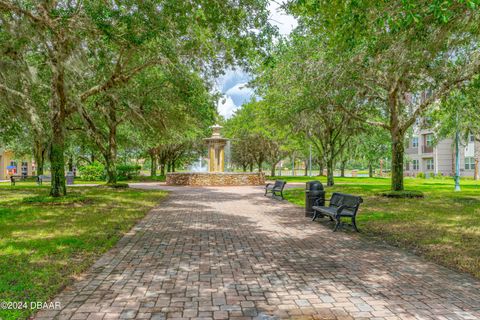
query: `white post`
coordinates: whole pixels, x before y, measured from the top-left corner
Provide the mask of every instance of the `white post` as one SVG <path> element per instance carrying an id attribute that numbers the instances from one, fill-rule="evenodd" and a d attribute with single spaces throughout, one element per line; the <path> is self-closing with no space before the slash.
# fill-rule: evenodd
<path id="1" fill-rule="evenodd" d="M 312 147 L 310 143 L 309 158 L 309 176 L 312 177 Z"/>
<path id="2" fill-rule="evenodd" d="M 457 109 L 456 120 L 456 127 L 457 125 L 455 136 L 456 153 L 455 166 L 455 191 L 460 191 L 460 162 L 459 155 L 460 157 L 459 146 L 459 139 L 458 120 L 458 111 Z"/>
<path id="3" fill-rule="evenodd" d="M 295 157 L 293 154 L 292 159 L 292 176 L 295 176 Z"/>

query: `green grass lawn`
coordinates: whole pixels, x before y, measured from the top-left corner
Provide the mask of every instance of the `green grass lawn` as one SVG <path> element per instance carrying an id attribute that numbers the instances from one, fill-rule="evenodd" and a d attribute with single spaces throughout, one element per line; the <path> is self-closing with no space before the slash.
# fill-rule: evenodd
<path id="1" fill-rule="evenodd" d="M 390 180 L 383 178 L 336 178 L 335 186 L 326 188 L 327 198 L 335 191 L 360 195 L 364 198 L 357 221 L 363 236 L 374 238 L 407 249 L 445 266 L 469 273 L 480 279 L 480 182 L 469 179 L 465 179 L 461 181 L 462 192 L 453 192 L 454 183 L 452 178 L 436 179 L 423 179 L 405 178 L 405 186 L 407 190 L 421 190 L 425 195 L 425 199 L 395 199 L 376 196 L 376 192 L 388 190 L 390 185 Z M 304 189 L 290 189 L 285 192 L 286 199 L 296 204 L 304 206 Z M 285 180 L 292 182 L 302 182 L 316 179 L 325 183 L 325 177 L 290 177 Z"/>
<path id="2" fill-rule="evenodd" d="M 24 184 L 11 187 L 7 184 L 0 184 L 0 301 L 47 301 L 72 280 L 73 276 L 83 271 L 89 266 L 103 253 L 113 246 L 122 235 L 127 231 L 167 194 L 162 191 L 127 189 L 114 189 L 103 187 L 81 187 L 69 188 L 69 195 L 64 198 L 54 199 L 47 196 L 49 187 Z M 27 318 L 34 310 L 0 310 L 0 320 Z"/>

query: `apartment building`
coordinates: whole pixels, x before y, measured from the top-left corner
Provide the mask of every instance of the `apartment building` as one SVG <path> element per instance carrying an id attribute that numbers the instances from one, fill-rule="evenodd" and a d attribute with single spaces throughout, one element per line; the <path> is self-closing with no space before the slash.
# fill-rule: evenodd
<path id="1" fill-rule="evenodd" d="M 25 159 L 17 159 L 12 151 L 0 149 L 0 180 L 5 180 L 9 179 L 13 175 L 21 175 L 28 176 L 35 175 L 36 170 L 34 161 Z"/>
<path id="2" fill-rule="evenodd" d="M 417 130 L 413 136 L 408 140 L 405 152 L 407 157 L 406 161 L 405 172 L 405 176 L 416 176 L 419 172 L 430 175 L 435 175 L 439 174 L 447 176 L 454 176 L 455 172 L 455 142 L 453 138 L 444 139 L 436 142 L 433 131 L 428 129 Z M 460 142 L 460 176 L 473 176 L 475 171 L 475 141 L 473 136 L 469 136 L 467 141 Z"/>

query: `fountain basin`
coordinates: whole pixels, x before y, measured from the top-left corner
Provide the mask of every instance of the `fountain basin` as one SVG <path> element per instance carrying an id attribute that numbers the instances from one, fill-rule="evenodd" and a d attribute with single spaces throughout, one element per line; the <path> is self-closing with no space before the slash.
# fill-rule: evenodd
<path id="1" fill-rule="evenodd" d="M 265 185 L 265 174 L 262 172 L 177 172 L 173 173 L 167 173 L 166 178 L 166 185 L 180 185 L 203 186 L 232 186 Z"/>

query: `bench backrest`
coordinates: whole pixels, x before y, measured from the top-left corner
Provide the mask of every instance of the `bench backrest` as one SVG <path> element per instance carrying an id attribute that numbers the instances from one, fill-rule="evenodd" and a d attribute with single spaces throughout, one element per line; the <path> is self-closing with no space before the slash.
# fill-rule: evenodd
<path id="1" fill-rule="evenodd" d="M 339 207 L 343 205 L 354 208 L 357 210 L 359 206 L 363 201 L 363 200 L 360 196 L 356 196 L 348 194 L 338 193 L 334 192 L 336 193 L 333 193 L 331 198 L 330 205 L 331 206 Z"/>
<path id="2" fill-rule="evenodd" d="M 276 180 L 274 184 L 274 188 L 277 189 L 283 189 L 284 185 L 285 187 L 286 181 L 280 180 Z"/>
<path id="3" fill-rule="evenodd" d="M 13 175 L 9 178 L 12 180 L 35 180 L 35 182 L 38 178 L 38 176 L 19 175 Z"/>
<path id="4" fill-rule="evenodd" d="M 40 181 L 46 182 L 51 181 L 51 176 L 43 175 L 42 175 L 38 177 L 42 180 Z"/>

